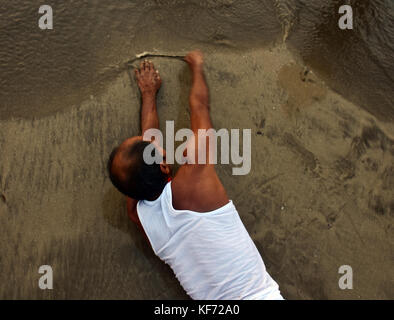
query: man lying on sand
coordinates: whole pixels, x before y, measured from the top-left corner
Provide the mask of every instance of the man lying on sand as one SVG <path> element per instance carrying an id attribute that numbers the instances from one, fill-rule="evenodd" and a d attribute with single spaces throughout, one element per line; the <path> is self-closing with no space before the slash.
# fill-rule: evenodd
<path id="1" fill-rule="evenodd" d="M 181 166 L 173 178 L 171 172 L 171 167 L 165 162 L 165 150 L 156 150 L 163 155 L 163 161 L 159 164 L 148 165 L 143 159 L 143 150 L 154 141 L 143 141 L 143 135 L 148 129 L 159 128 L 159 122 L 156 106 L 156 95 L 162 83 L 159 73 L 150 61 L 145 60 L 135 72 L 142 97 L 141 124 L 142 136 L 136 136 L 126 140 L 112 152 L 108 164 L 110 179 L 117 189 L 127 196 L 127 208 L 130 219 L 136 223 L 146 235 L 155 254 L 172 268 L 178 280 L 192 299 L 283 299 L 277 284 L 267 272 L 261 256 L 245 228 L 232 201 L 228 199 L 225 189 L 216 173 L 214 164 L 191 164 L 192 160 Z M 209 112 L 209 94 L 203 71 L 203 57 L 201 52 L 193 51 L 185 57 L 192 73 L 192 85 L 189 98 L 191 125 L 195 140 L 199 129 L 208 129 L 212 128 Z M 193 141 L 194 154 L 197 158 L 199 144 Z M 210 148 L 207 142 L 207 152 L 217 152 Z"/>

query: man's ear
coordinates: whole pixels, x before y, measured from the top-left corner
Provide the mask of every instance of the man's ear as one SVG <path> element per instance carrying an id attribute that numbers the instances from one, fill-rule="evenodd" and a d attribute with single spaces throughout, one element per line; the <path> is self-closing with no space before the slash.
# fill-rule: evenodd
<path id="1" fill-rule="evenodd" d="M 164 162 L 160 163 L 160 168 L 163 173 L 167 175 L 170 175 L 171 171 L 171 169 L 169 165 Z"/>

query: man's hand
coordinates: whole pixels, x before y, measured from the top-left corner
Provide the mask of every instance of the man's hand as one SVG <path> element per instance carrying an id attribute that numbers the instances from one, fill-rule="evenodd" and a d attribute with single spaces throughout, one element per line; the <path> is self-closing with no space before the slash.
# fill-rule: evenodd
<path id="1" fill-rule="evenodd" d="M 188 63 L 191 69 L 199 68 L 203 66 L 203 55 L 201 51 L 199 50 L 195 50 L 188 53 L 184 60 Z"/>
<path id="2" fill-rule="evenodd" d="M 158 70 L 156 70 L 152 62 L 147 60 L 141 61 L 140 69 L 135 70 L 136 77 L 141 93 L 142 98 L 141 121 L 141 125 L 142 135 L 144 135 L 145 131 L 151 129 L 159 129 L 159 121 L 156 108 L 156 96 L 157 92 L 160 88 L 162 83 Z"/>
<path id="3" fill-rule="evenodd" d="M 135 72 L 137 80 L 142 96 L 155 96 L 157 92 L 160 88 L 162 83 L 159 73 L 159 71 L 155 69 L 153 64 L 150 60 L 145 60 L 141 62 L 140 69 L 136 69 Z"/>

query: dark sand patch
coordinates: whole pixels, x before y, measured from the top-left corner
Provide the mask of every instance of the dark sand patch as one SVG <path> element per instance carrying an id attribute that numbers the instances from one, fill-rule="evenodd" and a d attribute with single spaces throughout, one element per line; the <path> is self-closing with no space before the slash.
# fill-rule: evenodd
<path id="1" fill-rule="evenodd" d="M 300 111 L 299 108 L 306 108 L 314 102 L 322 100 L 325 97 L 327 90 L 313 73 L 314 72 L 305 67 L 295 64 L 290 64 L 282 67 L 279 73 L 278 77 L 280 85 L 285 89 L 288 95 L 288 99 L 284 107 L 289 114 L 293 114 Z"/>

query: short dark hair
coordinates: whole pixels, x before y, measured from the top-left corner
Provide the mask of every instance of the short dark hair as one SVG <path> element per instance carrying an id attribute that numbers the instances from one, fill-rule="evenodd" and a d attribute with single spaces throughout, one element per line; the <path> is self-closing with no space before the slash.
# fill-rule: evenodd
<path id="1" fill-rule="evenodd" d="M 167 176 L 161 171 L 160 164 L 155 163 L 151 164 L 146 164 L 143 158 L 144 149 L 151 143 L 146 141 L 138 141 L 125 148 L 127 149 L 121 151 L 123 156 L 128 160 L 129 160 L 126 169 L 127 173 L 125 178 L 122 178 L 115 174 L 112 169 L 114 157 L 119 151 L 119 147 L 115 148 L 110 155 L 107 166 L 110 179 L 114 186 L 122 193 L 127 196 L 137 200 L 151 200 L 160 195 L 167 182 Z M 159 152 L 156 150 L 152 150 L 152 152 Z"/>

